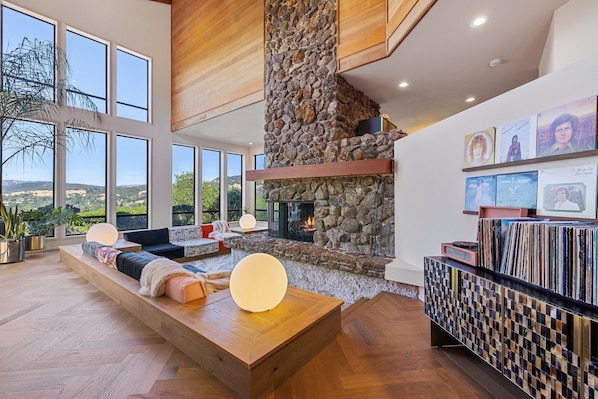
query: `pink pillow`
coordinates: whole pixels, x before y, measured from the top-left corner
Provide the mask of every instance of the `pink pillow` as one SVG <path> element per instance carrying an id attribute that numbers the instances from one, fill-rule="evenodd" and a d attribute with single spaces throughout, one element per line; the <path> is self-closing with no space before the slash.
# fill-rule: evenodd
<path id="1" fill-rule="evenodd" d="M 204 285 L 197 278 L 186 276 L 176 276 L 167 280 L 165 286 L 165 295 L 178 302 L 184 304 L 206 296 L 206 290 Z"/>

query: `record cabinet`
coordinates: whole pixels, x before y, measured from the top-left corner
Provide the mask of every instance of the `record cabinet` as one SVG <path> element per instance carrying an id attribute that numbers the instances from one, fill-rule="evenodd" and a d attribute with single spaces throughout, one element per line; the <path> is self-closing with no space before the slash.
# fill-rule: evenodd
<path id="1" fill-rule="evenodd" d="M 598 398 L 598 307 L 556 294 L 548 290 L 503 274 L 470 266 L 445 257 L 426 257 L 424 261 L 425 314 L 431 319 L 432 346 L 440 346 L 457 342 L 465 346 L 533 398 Z"/>

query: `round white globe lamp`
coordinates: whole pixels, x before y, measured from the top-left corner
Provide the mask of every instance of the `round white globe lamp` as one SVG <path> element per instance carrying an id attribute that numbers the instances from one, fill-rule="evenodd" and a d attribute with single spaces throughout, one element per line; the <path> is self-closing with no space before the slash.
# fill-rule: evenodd
<path id="1" fill-rule="evenodd" d="M 245 214 L 240 218 L 239 222 L 239 226 L 244 230 L 250 230 L 254 229 L 256 225 L 256 221 L 255 217 L 251 214 Z"/>
<path id="2" fill-rule="evenodd" d="M 95 241 L 101 244 L 111 246 L 115 243 L 118 238 L 118 232 L 115 226 L 111 224 L 107 223 L 99 223 L 94 225 L 90 228 L 86 234 L 86 241 Z"/>
<path id="3" fill-rule="evenodd" d="M 287 290 L 288 282 L 286 271 L 280 261 L 271 255 L 262 253 L 255 253 L 247 256 L 237 263 L 232 272 L 230 278 L 229 286 L 231 295 L 234 301 L 241 309 L 251 312 L 261 312 L 273 309 L 281 302 L 285 295 Z"/>

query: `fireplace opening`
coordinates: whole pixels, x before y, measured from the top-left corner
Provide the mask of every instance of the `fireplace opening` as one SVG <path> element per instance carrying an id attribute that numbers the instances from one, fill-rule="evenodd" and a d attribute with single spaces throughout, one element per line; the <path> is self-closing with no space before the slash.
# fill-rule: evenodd
<path id="1" fill-rule="evenodd" d="M 314 242 L 313 236 L 315 231 L 314 208 L 314 203 L 307 201 L 273 201 L 268 203 L 268 221 L 269 235 L 275 237 L 288 239 L 305 242 Z"/>

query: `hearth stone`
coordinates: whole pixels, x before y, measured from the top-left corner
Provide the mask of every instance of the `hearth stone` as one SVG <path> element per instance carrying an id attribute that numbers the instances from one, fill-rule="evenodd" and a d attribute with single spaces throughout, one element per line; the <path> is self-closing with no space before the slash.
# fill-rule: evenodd
<path id="1" fill-rule="evenodd" d="M 316 265 L 321 268 L 334 269 L 361 275 L 384 279 L 385 266 L 393 260 L 390 258 L 355 254 L 323 248 L 310 243 L 270 237 L 265 233 L 256 233 L 233 238 L 227 241 L 226 245 L 235 251 L 250 253 L 262 252 L 270 254 L 281 260 L 294 261 L 302 263 Z"/>
<path id="2" fill-rule="evenodd" d="M 318 262 L 312 263 L 296 260 L 302 257 L 294 256 L 290 257 L 278 257 L 287 272 L 289 285 L 328 296 L 343 300 L 346 307 L 362 298 L 371 299 L 381 291 L 390 292 L 412 298 L 417 298 L 418 287 L 404 284 L 382 278 L 356 273 L 339 268 L 334 269 L 324 266 Z M 246 256 L 252 253 L 244 250 L 232 249 L 232 260 L 233 266 Z"/>

